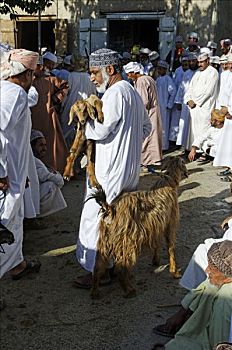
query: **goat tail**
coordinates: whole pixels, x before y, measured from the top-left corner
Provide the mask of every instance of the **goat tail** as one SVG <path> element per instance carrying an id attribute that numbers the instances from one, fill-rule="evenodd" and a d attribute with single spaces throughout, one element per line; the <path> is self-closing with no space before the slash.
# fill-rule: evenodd
<path id="1" fill-rule="evenodd" d="M 112 209 L 110 205 L 108 204 L 106 199 L 106 195 L 105 191 L 101 188 L 96 189 L 89 198 L 85 201 L 87 201 L 90 199 L 95 199 L 97 203 L 98 203 L 101 208 L 100 210 L 104 217 L 108 216 L 111 212 L 112 214 Z"/>

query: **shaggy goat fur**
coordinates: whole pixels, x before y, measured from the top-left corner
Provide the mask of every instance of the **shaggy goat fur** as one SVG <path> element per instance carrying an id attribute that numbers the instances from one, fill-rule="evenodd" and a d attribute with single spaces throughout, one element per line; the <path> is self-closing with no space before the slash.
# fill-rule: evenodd
<path id="1" fill-rule="evenodd" d="M 178 157 L 169 159 L 166 163 L 166 173 L 159 176 L 154 176 L 155 184 L 150 191 L 138 191 L 120 194 L 111 204 L 107 203 L 104 191 L 100 190 L 95 193 L 94 197 L 101 207 L 101 217 L 99 227 L 99 238 L 97 246 L 97 255 L 94 272 L 94 283 L 91 292 L 92 297 L 97 296 L 98 292 L 99 279 L 104 273 L 110 261 L 113 260 L 116 268 L 118 269 L 120 281 L 126 292 L 127 297 L 135 294 L 135 290 L 131 283 L 129 273 L 131 268 L 135 264 L 143 246 L 149 247 L 153 252 L 153 263 L 157 265 L 160 259 L 160 245 L 164 236 L 167 244 L 170 265 L 169 270 L 174 277 L 179 278 L 180 274 L 176 266 L 174 253 L 177 227 L 179 222 L 179 212 L 177 188 L 182 178 L 187 177 L 187 169 L 182 159 Z"/>
<path id="2" fill-rule="evenodd" d="M 91 187 L 101 188 L 101 186 L 98 182 L 95 175 L 95 145 L 93 140 L 86 140 L 85 135 L 85 127 L 86 123 L 89 118 L 98 120 L 98 122 L 103 123 L 102 101 L 98 97 L 94 95 L 90 95 L 90 97 L 84 100 L 79 100 L 75 102 L 70 111 L 70 115 L 69 124 L 70 124 L 75 120 L 77 123 L 77 132 L 70 151 L 63 176 L 65 180 L 69 181 L 72 176 L 74 175 L 73 170 L 74 163 L 76 158 L 85 150 L 87 157 L 87 170 Z"/>

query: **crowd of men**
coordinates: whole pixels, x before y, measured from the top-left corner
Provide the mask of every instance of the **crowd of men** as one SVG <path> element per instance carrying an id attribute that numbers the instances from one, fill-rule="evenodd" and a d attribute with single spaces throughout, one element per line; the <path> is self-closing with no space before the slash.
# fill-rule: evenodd
<path id="1" fill-rule="evenodd" d="M 0 72 L 1 76 L 0 163 L 0 232 L 12 232 L 15 240 L 13 244 L 4 246 L 5 254 L 0 255 L 0 278 L 10 272 L 12 279 L 19 279 L 31 273 L 39 272 L 41 262 L 25 259 L 22 251 L 24 219 L 32 219 L 49 215 L 63 209 L 67 206 L 60 189 L 64 184 L 62 176 L 67 156 L 75 134 L 75 124 L 68 125 L 70 108 L 78 100 L 96 94 L 102 99 L 103 105 L 104 122 L 89 121 L 86 126 L 85 137 L 96 141 L 95 169 L 97 179 L 105 191 L 107 202 L 111 203 L 121 192 L 136 189 L 141 171 L 154 173 L 163 160 L 163 154 L 169 150 L 182 147 L 189 160 L 204 164 L 211 161 L 216 166 L 226 167 L 220 173 L 222 181 L 231 181 L 232 155 L 232 47 L 230 39 L 220 40 L 221 48 L 217 48 L 217 43 L 209 42 L 206 47 L 200 47 L 198 33 L 189 33 L 187 47 L 183 48 L 183 38 L 177 35 L 174 61 L 170 51 L 165 60 L 161 60 L 158 52 L 136 46 L 121 55 L 116 51 L 104 48 L 91 53 L 88 60 L 76 54 L 68 55 L 62 60 L 52 52 L 46 51 L 41 58 L 37 53 L 23 49 L 1 50 Z M 232 320 L 232 228 L 229 228 L 219 240 L 213 239 L 203 245 L 194 255 L 181 281 L 181 285 L 191 291 L 191 297 L 187 295 L 183 302 L 178 321 L 155 327 L 154 331 L 163 334 L 176 336 L 175 340 L 167 344 L 166 349 L 185 349 L 211 349 L 221 342 L 232 342 L 231 326 Z M 85 199 L 81 217 L 76 254 L 78 261 L 87 273 L 74 279 L 75 285 L 80 288 L 89 289 L 92 285 L 98 238 L 99 206 L 91 196 L 93 191 L 87 179 Z M 195 320 L 201 320 L 202 309 L 207 310 L 204 326 Z M 80 160 L 74 166 L 75 177 L 80 173 Z M 174 67 L 173 74 L 169 74 L 169 63 Z M 104 280 L 110 281 L 110 269 Z M 218 323 L 224 326 L 216 329 Z M 222 308 L 226 313 L 218 312 Z M 205 282 L 207 272 L 209 278 Z"/>

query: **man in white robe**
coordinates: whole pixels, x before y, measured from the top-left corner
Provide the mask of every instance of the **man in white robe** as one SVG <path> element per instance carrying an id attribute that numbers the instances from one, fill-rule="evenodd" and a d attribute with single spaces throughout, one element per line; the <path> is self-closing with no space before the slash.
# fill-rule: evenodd
<path id="1" fill-rule="evenodd" d="M 195 139 L 205 132 L 209 125 L 210 120 L 211 112 L 215 105 L 218 92 L 218 82 L 219 78 L 217 70 L 210 65 L 209 61 L 209 57 L 207 53 L 203 53 L 198 56 L 198 62 L 199 68 L 190 83 L 186 98 L 188 105 L 190 109 L 191 120 L 190 125 L 190 141 L 193 146 Z M 193 159 L 189 159 L 192 161 Z"/>
<path id="2" fill-rule="evenodd" d="M 3 151 L 0 155 L 0 191 L 4 191 L 5 195 L 0 204 L 0 219 L 2 224 L 14 234 L 15 241 L 12 245 L 4 247 L 5 253 L 0 255 L 0 278 L 8 271 L 10 271 L 13 279 L 18 279 L 31 272 L 38 272 L 40 267 L 40 262 L 26 261 L 23 256 L 22 248 L 23 238 L 23 220 L 24 216 L 23 197 L 27 180 L 29 159 L 31 122 L 28 104 L 28 97 L 27 93 L 31 85 L 33 77 L 33 72 L 36 67 L 38 57 L 37 53 L 21 49 L 10 51 L 1 56 L 0 68 L 1 80 L 1 112 L 0 135 L 1 148 Z"/>
<path id="3" fill-rule="evenodd" d="M 163 134 L 163 139 L 162 146 L 163 150 L 169 150 L 169 133 L 171 118 L 171 111 L 174 105 L 174 101 L 176 93 L 176 88 L 174 83 L 171 77 L 167 74 L 168 64 L 166 61 L 160 60 L 158 63 L 158 72 L 159 76 L 156 82 L 157 83 L 158 101 L 159 103 L 162 122 Z"/>
<path id="4" fill-rule="evenodd" d="M 197 55 L 191 52 L 188 56 L 189 68 L 183 75 L 182 81 L 178 89 L 178 91 L 175 98 L 175 103 L 177 107 L 177 108 L 181 109 L 181 113 L 179 123 L 176 145 L 183 146 L 185 150 L 190 150 L 191 146 L 188 141 L 190 122 L 190 111 L 186 103 L 186 96 L 189 86 L 191 80 L 198 68 Z"/>
<path id="5" fill-rule="evenodd" d="M 33 156 L 36 168 L 36 174 L 39 184 L 39 199 L 40 208 L 39 212 L 38 217 L 44 217 L 50 215 L 66 208 L 67 206 L 62 193 L 61 190 L 64 184 L 64 180 L 60 173 L 52 169 L 47 168 L 45 164 L 42 161 L 43 158 L 47 151 L 46 140 L 41 132 L 37 130 L 32 130 L 30 139 L 33 152 L 34 156 Z"/>
<path id="6" fill-rule="evenodd" d="M 171 112 L 171 120 L 169 134 L 169 141 L 171 141 L 175 144 L 176 143 L 179 127 L 179 123 L 181 112 L 181 111 L 175 103 L 174 104 L 174 105 Z M 188 69 L 189 67 L 188 58 L 189 57 L 185 56 L 181 58 L 181 66 L 176 69 L 173 76 L 173 81 L 175 85 L 176 89 L 176 92 L 178 92 L 179 87 L 182 81 L 184 74 Z"/>
<path id="7" fill-rule="evenodd" d="M 227 112 L 224 125 L 222 131 L 221 137 L 219 141 L 216 157 L 215 157 L 213 165 L 216 166 L 226 166 L 230 168 L 232 168 L 232 53 L 229 57 L 230 79 L 229 78 L 228 81 L 227 89 L 225 89 L 224 96 L 224 105 L 223 109 Z M 230 179 L 230 177 L 227 178 Z"/>
<path id="8" fill-rule="evenodd" d="M 87 139 L 95 140 L 96 145 L 95 168 L 96 178 L 105 191 L 107 202 L 111 203 L 113 199 L 123 191 L 130 191 L 136 189 L 139 180 L 141 152 L 143 140 L 151 133 L 151 124 L 141 98 L 134 88 L 127 82 L 122 79 L 119 61 L 118 53 L 108 49 L 100 49 L 90 55 L 90 65 L 91 79 L 96 86 L 98 92 L 104 93 L 102 100 L 103 104 L 104 121 L 102 125 L 96 121 L 86 124 L 86 135 Z M 86 201 L 93 192 L 87 177 L 87 188 L 85 202 L 82 212 L 77 245 L 77 258 L 84 269 L 90 272 L 88 275 L 80 277 L 75 280 L 75 286 L 82 288 L 90 288 L 92 284 L 92 273 L 94 269 L 98 236 L 99 211 L 100 207 L 93 198 Z"/>

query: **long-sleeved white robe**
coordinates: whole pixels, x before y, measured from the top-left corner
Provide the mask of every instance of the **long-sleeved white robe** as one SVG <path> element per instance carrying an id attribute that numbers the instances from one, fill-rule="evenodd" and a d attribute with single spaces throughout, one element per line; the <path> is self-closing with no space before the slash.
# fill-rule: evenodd
<path id="1" fill-rule="evenodd" d="M 209 66 L 203 71 L 198 70 L 191 80 L 185 99 L 186 103 L 192 99 L 196 105 L 196 107 L 190 110 L 191 119 L 190 124 L 189 143 L 194 144 L 195 139 L 200 135 L 205 132 L 210 123 L 211 111 L 215 107 L 218 90 L 218 86 L 219 76 L 217 70 L 211 66 Z"/>
<path id="2" fill-rule="evenodd" d="M 71 72 L 68 77 L 68 87 L 69 85 L 68 93 L 65 97 L 62 103 L 62 111 L 60 117 L 59 116 L 61 126 L 65 140 L 69 135 L 74 128 L 73 124 L 68 125 L 69 117 L 70 110 L 72 106 L 77 100 L 84 99 L 88 98 L 91 94 L 96 94 L 96 89 L 93 83 L 92 83 L 88 74 L 83 72 Z"/>
<path id="3" fill-rule="evenodd" d="M 230 119 L 225 118 L 224 127 L 223 125 L 222 131 L 217 150 L 217 152 L 213 165 L 216 166 L 223 166 L 232 167 L 232 120 Z M 227 108 L 228 106 L 228 111 L 231 116 L 232 114 L 232 84 L 230 85 L 228 85 L 229 89 L 225 91 L 225 96 L 226 94 L 225 102 Z M 232 83 L 232 79 L 231 78 L 231 83 Z"/>
<path id="4" fill-rule="evenodd" d="M 135 189 L 138 183 L 140 170 L 140 163 L 142 144 L 143 140 L 151 133 L 151 124 L 141 98 L 134 88 L 127 81 L 119 81 L 107 89 L 102 99 L 103 104 L 104 122 L 102 125 L 96 121 L 86 126 L 86 138 L 96 140 L 96 150 L 95 171 L 97 179 L 102 186 L 106 194 L 107 202 L 111 203 L 113 199 L 123 191 L 130 191 Z M 81 217 L 77 247 L 77 258 L 81 265 L 87 270 L 92 272 L 94 268 L 98 235 L 99 211 L 100 207 L 93 198 L 84 203 L 84 205 Z M 91 195 L 92 191 L 87 178 L 87 184 L 86 199 Z"/>
<path id="5" fill-rule="evenodd" d="M 24 196 L 24 217 L 27 218 L 35 218 L 40 212 L 40 203 L 39 186 L 39 182 L 37 174 L 36 169 L 33 152 L 32 151 L 31 147 L 30 146 L 29 157 L 28 177 L 29 181 L 28 185 L 25 189 Z M 38 92 L 32 85 L 28 92 L 28 104 L 29 108 L 30 108 L 36 105 L 38 101 Z"/>
<path id="6" fill-rule="evenodd" d="M 222 71 L 219 75 L 219 90 L 216 102 L 216 108 L 219 109 L 223 106 L 227 106 L 226 105 L 228 101 L 227 100 L 228 91 L 227 93 L 228 88 L 230 88 L 230 84 L 232 73 L 230 70 L 225 70 L 227 71 Z"/>
<path id="7" fill-rule="evenodd" d="M 174 104 L 174 105 L 171 112 L 171 118 L 169 134 L 169 140 L 172 141 L 176 141 L 179 129 L 179 123 L 181 112 L 181 111 L 177 109 L 176 104 Z M 175 85 L 176 89 L 176 94 L 182 81 L 184 73 L 182 66 L 179 66 L 175 71 L 173 77 L 173 81 Z"/>
<path id="8" fill-rule="evenodd" d="M 206 150 L 210 148 L 209 155 L 213 157 L 215 157 L 217 152 L 217 148 L 221 137 L 222 132 L 222 128 L 218 128 L 211 126 L 209 126 L 207 130 L 202 135 L 195 139 L 195 143 L 192 145 L 195 146 L 199 149 L 202 149 L 205 153 L 206 151 Z"/>
<path id="9" fill-rule="evenodd" d="M 34 157 L 36 168 L 37 173 L 39 181 L 40 201 L 40 215 L 37 217 L 44 217 L 50 215 L 66 208 L 67 206 L 66 202 L 60 189 L 64 186 L 64 182 L 63 178 L 59 172 L 54 173 L 49 170 L 40 159 Z"/>
<path id="10" fill-rule="evenodd" d="M 191 146 L 188 142 L 189 138 L 190 118 L 190 111 L 186 103 L 186 94 L 189 87 L 190 82 L 196 71 L 195 71 L 188 69 L 183 75 L 182 81 L 178 89 L 178 91 L 175 98 L 175 103 L 178 104 L 182 104 L 182 106 L 179 123 L 177 139 L 176 144 L 182 146 L 186 149 L 190 150 Z"/>
<path id="11" fill-rule="evenodd" d="M 1 200 L 0 205 L 0 217 L 2 224 L 10 230 L 14 235 L 15 241 L 11 246 L 4 245 L 5 254 L 0 254 L 0 278 L 8 271 L 23 261 L 22 245 L 23 239 L 23 221 L 24 215 L 23 198 L 28 170 L 31 124 L 30 113 L 28 105 L 28 95 L 20 86 L 7 81 L 0 81 L 1 89 L 1 120 L 0 124 L 1 146 L 3 150 L 0 155 L 1 162 L 0 171 L 0 177 L 4 177 L 8 176 L 9 182 L 9 187 L 6 193 L 5 200 Z"/>
<path id="12" fill-rule="evenodd" d="M 205 240 L 204 243 L 199 245 L 195 251 L 182 277 L 180 281 L 180 285 L 186 289 L 191 290 L 198 287 L 197 286 L 205 280 L 206 276 L 205 271 L 208 265 L 207 253 L 213 243 L 221 242 L 225 240 L 232 240 L 232 220 L 229 220 L 228 224 L 229 226 L 228 230 L 227 230 L 222 238 L 218 239 L 210 238 Z"/>
<path id="13" fill-rule="evenodd" d="M 175 85 L 171 77 L 167 75 L 166 75 L 158 77 L 156 83 L 157 84 L 158 100 L 160 108 L 162 122 L 163 134 L 163 139 L 162 146 L 163 150 L 168 150 L 169 146 L 169 131 L 170 127 L 171 109 L 173 108 L 176 91 Z"/>

